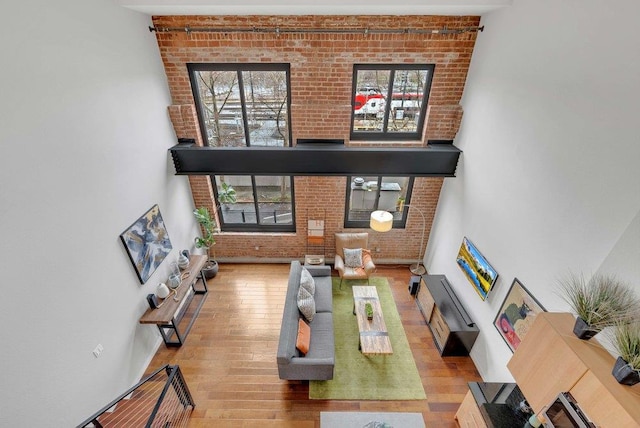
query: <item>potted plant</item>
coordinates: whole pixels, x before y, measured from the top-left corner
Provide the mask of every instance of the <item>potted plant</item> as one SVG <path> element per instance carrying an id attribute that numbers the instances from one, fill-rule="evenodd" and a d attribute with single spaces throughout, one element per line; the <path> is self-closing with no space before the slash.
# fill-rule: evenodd
<path id="1" fill-rule="evenodd" d="M 640 321 L 636 320 L 635 322 L 618 322 L 612 330 L 612 338 L 611 343 L 619 355 L 612 370 L 613 375 L 620 384 L 627 385 L 634 385 L 640 382 Z"/>
<path id="2" fill-rule="evenodd" d="M 366 303 L 365 306 L 365 312 L 368 320 L 372 320 L 373 318 L 373 308 L 371 304 L 372 303 Z"/>
<path id="3" fill-rule="evenodd" d="M 211 255 L 211 249 L 215 244 L 215 233 L 217 228 L 217 224 L 215 220 L 211 215 L 209 211 L 206 207 L 201 207 L 193 211 L 195 218 L 201 226 L 204 233 L 202 237 L 195 237 L 195 244 L 196 248 L 205 248 L 207 253 L 208 261 L 202 269 L 205 276 L 208 279 L 215 277 L 218 271 L 218 263 Z"/>
<path id="4" fill-rule="evenodd" d="M 237 201 L 237 195 L 236 191 L 232 186 L 227 184 L 228 183 L 222 182 L 222 188 L 218 192 L 218 200 L 222 205 L 224 209 L 228 206 L 225 204 L 235 204 Z"/>
<path id="5" fill-rule="evenodd" d="M 585 280 L 583 275 L 570 274 L 559 282 L 561 297 L 566 301 L 577 316 L 573 332 L 581 339 L 588 340 L 606 327 L 614 325 L 619 322 L 628 322 L 634 319 L 638 309 L 639 302 L 637 296 L 628 286 L 611 275 L 595 274 L 589 281 Z"/>

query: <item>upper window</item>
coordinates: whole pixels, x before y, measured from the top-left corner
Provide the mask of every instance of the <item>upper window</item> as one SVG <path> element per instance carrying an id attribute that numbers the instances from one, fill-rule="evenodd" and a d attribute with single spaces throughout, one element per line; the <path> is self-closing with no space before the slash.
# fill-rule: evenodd
<path id="1" fill-rule="evenodd" d="M 406 221 L 406 212 L 405 205 L 409 204 L 413 185 L 413 177 L 370 176 L 368 177 L 348 177 L 348 182 L 346 195 L 348 203 L 346 208 L 345 221 L 345 227 L 368 228 L 372 211 L 381 210 L 390 212 L 393 216 L 393 228 L 404 228 Z"/>
<path id="2" fill-rule="evenodd" d="M 413 64 L 391 65 L 362 64 L 354 65 L 353 82 L 353 107 L 351 131 L 351 140 L 376 140 L 421 139 L 423 130 L 432 78 L 435 66 L 431 64 Z"/>
<path id="3" fill-rule="evenodd" d="M 206 145 L 217 147 L 267 146 L 291 146 L 290 113 L 289 64 L 187 64 L 202 135 Z"/>

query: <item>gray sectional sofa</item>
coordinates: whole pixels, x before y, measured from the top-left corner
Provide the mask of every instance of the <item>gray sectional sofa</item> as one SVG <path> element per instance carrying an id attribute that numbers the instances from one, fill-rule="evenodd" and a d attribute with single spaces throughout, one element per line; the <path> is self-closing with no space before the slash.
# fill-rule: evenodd
<path id="1" fill-rule="evenodd" d="M 302 317 L 297 304 L 297 297 L 300 281 L 302 266 L 299 261 L 293 261 L 291 265 L 288 286 L 284 306 L 277 355 L 278 372 L 280 379 L 297 380 L 328 380 L 333 378 L 335 362 L 335 351 L 332 308 L 332 291 L 331 270 L 330 266 L 310 266 L 306 267 L 313 277 L 316 289 L 314 297 L 316 309 L 316 313 L 310 325 L 311 331 L 311 340 L 308 354 L 302 355 L 296 348 L 296 341 L 298 330 L 298 320 Z"/>

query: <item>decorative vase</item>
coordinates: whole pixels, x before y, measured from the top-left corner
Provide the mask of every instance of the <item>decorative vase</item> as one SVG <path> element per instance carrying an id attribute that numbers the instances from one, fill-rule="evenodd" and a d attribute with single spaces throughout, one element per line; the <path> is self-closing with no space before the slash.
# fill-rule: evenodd
<path id="1" fill-rule="evenodd" d="M 180 285 L 181 281 L 180 274 L 174 274 L 171 274 L 168 279 L 168 286 L 173 289 L 177 288 Z"/>
<path id="2" fill-rule="evenodd" d="M 166 284 L 162 283 L 160 283 L 157 288 L 156 293 L 157 297 L 163 299 L 164 299 L 168 296 L 170 292 Z"/>
<path id="3" fill-rule="evenodd" d="M 640 374 L 629 365 L 622 357 L 618 357 L 615 363 L 613 368 L 612 373 L 616 380 L 621 384 L 631 386 L 636 384 L 640 382 Z"/>
<path id="4" fill-rule="evenodd" d="M 578 338 L 584 340 L 588 340 L 595 336 L 599 332 L 594 329 L 585 322 L 581 317 L 577 317 L 574 325 L 573 332 Z"/>
<path id="5" fill-rule="evenodd" d="M 181 254 L 178 259 L 178 265 L 181 270 L 182 270 L 186 269 L 189 265 L 189 258 L 183 254 Z"/>

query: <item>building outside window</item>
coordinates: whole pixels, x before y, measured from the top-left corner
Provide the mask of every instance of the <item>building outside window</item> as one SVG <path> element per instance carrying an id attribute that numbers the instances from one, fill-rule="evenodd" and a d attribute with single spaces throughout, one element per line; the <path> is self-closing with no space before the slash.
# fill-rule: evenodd
<path id="1" fill-rule="evenodd" d="M 201 132 L 206 145 L 213 147 L 242 147 L 255 146 L 286 147 L 291 146 L 289 64 L 187 64 Z M 233 175 L 215 176 L 209 177 L 215 190 L 216 204 L 220 209 L 220 226 L 223 231 L 254 231 L 258 232 L 295 231 L 293 191 L 293 179 L 288 176 L 237 176 Z"/>
<path id="2" fill-rule="evenodd" d="M 353 82 L 353 107 L 351 127 L 351 139 L 358 140 L 380 140 L 405 139 L 420 140 L 424 129 L 426 112 L 433 74 L 435 66 L 431 64 L 403 64 L 399 65 L 362 64 L 354 65 Z"/>
<path id="3" fill-rule="evenodd" d="M 345 228 L 369 228 L 370 215 L 373 211 L 380 210 L 388 211 L 393 215 L 394 221 L 393 227 L 404 228 L 406 223 L 406 212 L 405 205 L 409 203 L 413 184 L 413 177 L 386 177 L 378 176 L 358 177 L 350 176 L 348 180 L 346 196 L 348 202 L 345 215 Z"/>

